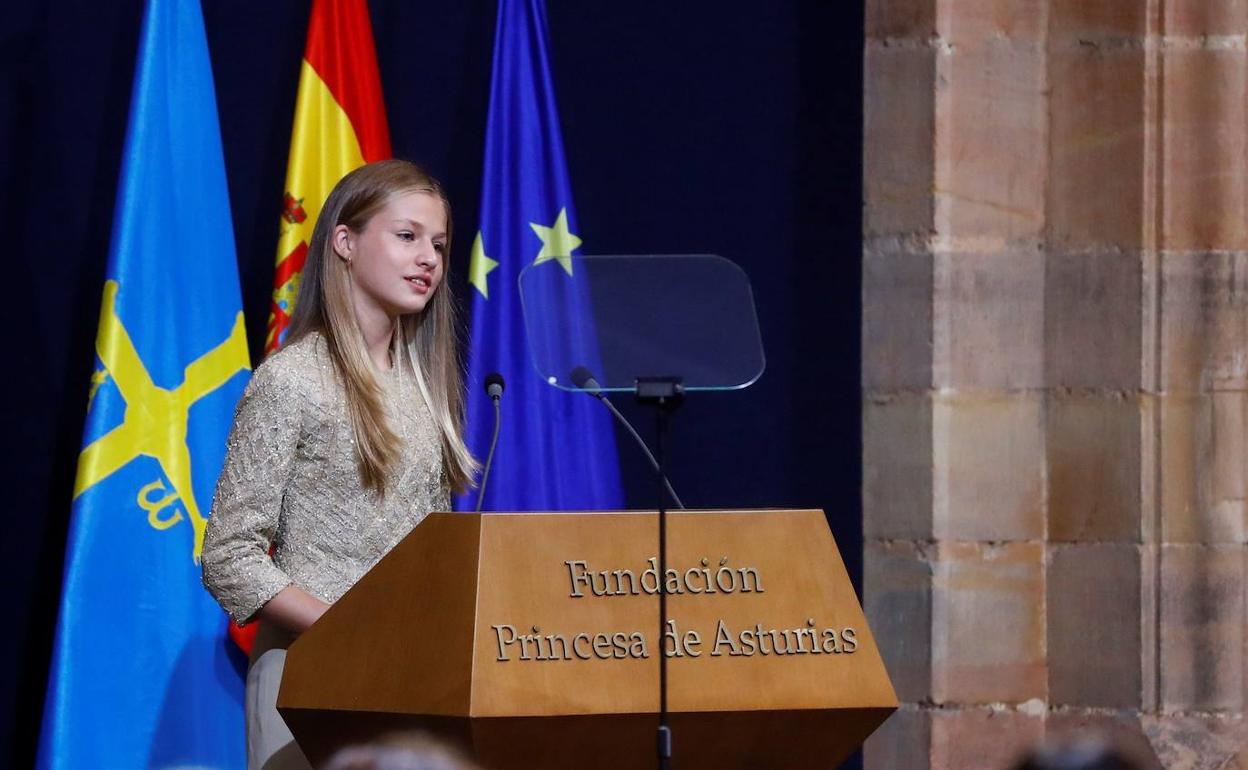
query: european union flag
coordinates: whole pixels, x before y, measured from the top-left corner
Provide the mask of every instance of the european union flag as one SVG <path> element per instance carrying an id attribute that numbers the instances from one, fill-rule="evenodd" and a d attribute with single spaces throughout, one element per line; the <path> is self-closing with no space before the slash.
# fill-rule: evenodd
<path id="1" fill-rule="evenodd" d="M 214 89 L 199 0 L 150 0 L 145 9 L 96 344 L 97 360 L 91 386 L 68 541 L 62 600 L 39 748 L 39 768 L 237 768 L 245 765 L 241 661 L 231 656 L 223 630 L 224 616 L 200 583 L 198 558 L 210 502 L 234 408 L 247 379 L 249 364 Z"/>
<path id="2" fill-rule="evenodd" d="M 537 269 L 563 271 L 574 281 L 572 254 L 581 244 L 566 167 L 547 48 L 547 26 L 542 0 L 499 0 L 490 102 L 487 125 L 480 229 L 473 242 L 470 272 L 473 298 L 468 370 L 468 443 L 477 456 L 484 459 L 493 430 L 494 410 L 482 387 L 486 374 L 498 370 L 508 382 L 502 404 L 503 423 L 482 509 L 523 510 L 612 509 L 622 507 L 623 499 L 609 413 L 587 396 L 558 390 L 543 382 L 529 359 L 517 280 L 521 270 L 532 264 Z M 476 497 L 467 494 L 456 502 L 461 509 L 473 509 Z"/>

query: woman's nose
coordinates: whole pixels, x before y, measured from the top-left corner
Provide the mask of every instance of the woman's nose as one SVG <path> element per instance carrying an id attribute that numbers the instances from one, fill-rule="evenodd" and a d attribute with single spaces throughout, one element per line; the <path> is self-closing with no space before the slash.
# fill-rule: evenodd
<path id="1" fill-rule="evenodd" d="M 427 269 L 431 269 L 437 265 L 438 259 L 437 251 L 434 245 L 430 242 L 424 242 L 419 250 L 418 259 L 418 264 Z"/>

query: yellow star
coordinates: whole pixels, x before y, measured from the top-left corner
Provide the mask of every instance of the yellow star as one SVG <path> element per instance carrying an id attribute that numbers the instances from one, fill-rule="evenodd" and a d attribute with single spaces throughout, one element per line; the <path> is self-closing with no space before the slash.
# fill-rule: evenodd
<path id="1" fill-rule="evenodd" d="M 499 263 L 485 254 L 482 235 L 480 230 L 474 240 L 471 253 L 469 271 L 470 275 L 469 279 L 471 284 L 482 294 L 483 298 L 488 299 L 488 283 L 487 278 L 490 272 L 497 268 Z"/>
<path id="2" fill-rule="evenodd" d="M 582 240 L 568 231 L 567 215 L 566 208 L 562 208 L 552 227 L 541 226 L 535 223 L 530 223 L 531 228 L 542 241 L 543 245 L 533 264 L 539 264 L 553 259 L 558 261 L 569 276 L 573 274 L 571 252 L 576 249 L 582 244 Z"/>

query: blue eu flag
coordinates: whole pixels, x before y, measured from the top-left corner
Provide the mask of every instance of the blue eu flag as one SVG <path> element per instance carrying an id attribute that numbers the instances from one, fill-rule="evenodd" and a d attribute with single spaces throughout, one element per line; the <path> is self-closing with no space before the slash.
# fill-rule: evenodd
<path id="1" fill-rule="evenodd" d="M 562 272 L 575 281 L 572 255 L 581 244 L 566 167 L 547 49 L 547 27 L 542 0 L 499 0 L 490 102 L 487 125 L 480 229 L 473 242 L 470 272 L 472 291 L 472 322 L 468 364 L 468 444 L 483 460 L 493 431 L 494 410 L 482 387 L 486 375 L 497 370 L 506 380 L 500 436 L 482 508 L 490 510 L 588 510 L 622 508 L 623 498 L 609 413 L 587 396 L 559 390 L 543 382 L 529 358 L 517 280 L 524 267 Z M 461 509 L 473 509 L 476 497 L 467 494 L 456 502 Z M 542 307 L 528 307 L 529 313 L 542 313 Z"/>
<path id="2" fill-rule="evenodd" d="M 211 496 L 222 462 L 233 409 L 247 380 L 249 364 L 214 89 L 199 0 L 150 0 L 145 9 L 96 343 L 96 358 L 74 493 L 62 597 L 39 750 L 39 768 L 240 768 L 245 764 L 241 664 L 227 648 L 223 614 L 200 584 L 198 560 Z"/>

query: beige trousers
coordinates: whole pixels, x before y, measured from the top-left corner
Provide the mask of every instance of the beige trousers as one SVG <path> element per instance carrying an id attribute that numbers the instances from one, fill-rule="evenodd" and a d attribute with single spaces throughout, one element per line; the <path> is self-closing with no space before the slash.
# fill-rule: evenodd
<path id="1" fill-rule="evenodd" d="M 311 766 L 295 743 L 292 735 L 275 707 L 285 661 L 287 639 L 280 639 L 271 634 L 266 634 L 263 624 L 256 638 L 246 682 L 245 701 L 247 736 L 248 770 L 311 770 Z"/>

